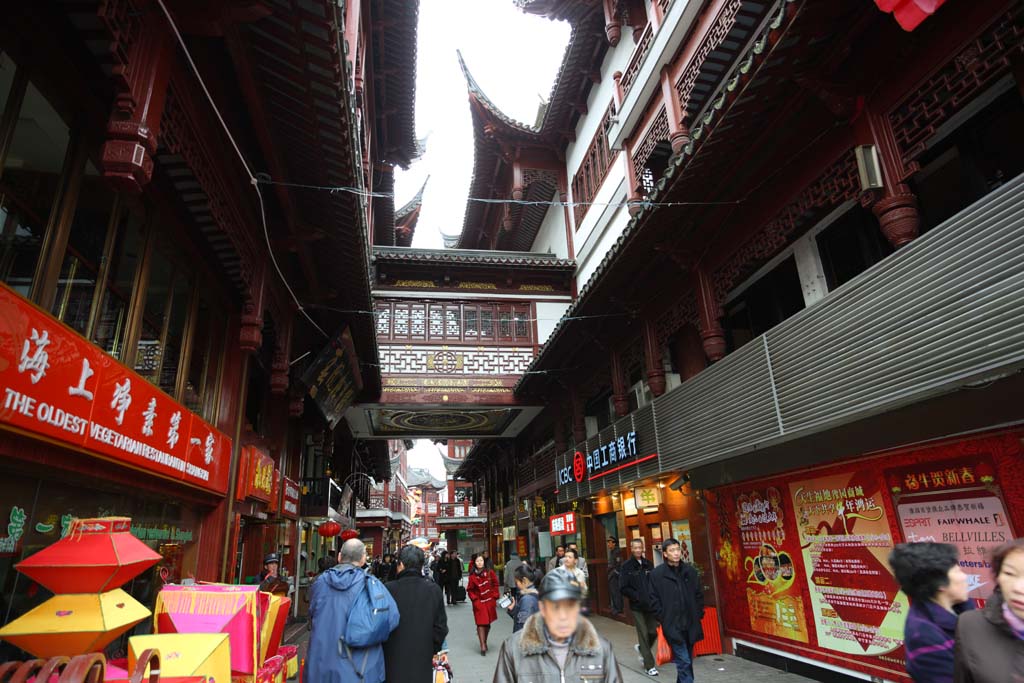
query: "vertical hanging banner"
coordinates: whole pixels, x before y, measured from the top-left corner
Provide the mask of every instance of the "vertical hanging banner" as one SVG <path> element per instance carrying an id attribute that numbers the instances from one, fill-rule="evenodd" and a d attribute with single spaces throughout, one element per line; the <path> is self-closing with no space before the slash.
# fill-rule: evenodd
<path id="1" fill-rule="evenodd" d="M 834 651 L 859 655 L 880 655 L 902 647 L 904 624 L 909 606 L 905 595 L 900 592 L 888 566 L 887 558 L 893 547 L 893 540 L 877 476 L 857 469 L 820 477 L 792 482 L 790 488 L 810 595 L 819 646 Z"/>
<path id="2" fill-rule="evenodd" d="M 355 400 L 356 396 L 363 386 L 358 360 L 349 328 L 345 327 L 320 353 L 301 379 L 307 387 L 309 394 L 323 414 L 332 431 L 342 417 L 345 411 Z"/>
<path id="3" fill-rule="evenodd" d="M 764 489 L 745 491 L 735 497 L 735 514 L 741 542 L 742 571 L 746 581 L 746 590 L 751 628 L 756 632 L 806 643 L 808 639 L 804 606 L 794 561 L 795 544 L 785 531 L 786 505 L 778 488 L 771 486 Z"/>

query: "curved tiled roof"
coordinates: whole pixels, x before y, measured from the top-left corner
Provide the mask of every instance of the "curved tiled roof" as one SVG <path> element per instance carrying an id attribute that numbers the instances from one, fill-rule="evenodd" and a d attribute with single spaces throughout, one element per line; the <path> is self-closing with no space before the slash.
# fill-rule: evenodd
<path id="1" fill-rule="evenodd" d="M 410 247 L 412 242 L 419 216 L 424 192 L 430 177 L 428 176 L 419 190 L 408 202 L 396 211 L 394 215 L 395 229 L 395 245 L 401 247 Z"/>
<path id="2" fill-rule="evenodd" d="M 775 78 L 772 70 L 780 70 L 784 79 L 786 59 L 776 54 L 800 43 L 796 39 L 783 41 L 784 36 L 807 5 L 807 0 L 778 0 L 771 19 L 758 35 L 754 36 L 731 72 L 724 74 L 707 107 L 691 130 L 691 141 L 672 160 L 647 201 L 656 202 L 670 198 L 683 186 L 682 179 L 691 180 L 696 176 L 692 166 L 708 155 L 699 155 L 715 128 L 729 118 L 751 118 L 750 107 L 763 107 L 771 98 L 737 97 L 753 79 Z M 565 337 L 573 319 L 585 314 L 588 308 L 603 301 L 595 293 L 604 283 L 604 277 L 628 250 L 650 250 L 649 243 L 639 244 L 638 236 L 651 221 L 651 216 L 656 214 L 658 207 L 642 207 L 637 215 L 632 217 L 580 292 L 578 298 L 566 311 L 541 350 L 516 384 L 514 391 L 518 394 L 542 374 L 537 372 L 549 363 L 556 352 L 564 352 Z M 741 135 L 736 124 L 729 126 L 729 138 L 715 138 L 718 145 L 711 154 L 727 159 L 747 141 L 746 133 Z M 729 152 L 718 148 L 728 146 Z"/>
<path id="3" fill-rule="evenodd" d="M 483 250 L 420 249 L 375 247 L 373 251 L 373 263 L 403 263 L 476 266 L 516 266 L 571 271 L 577 266 L 574 260 L 561 259 L 550 253 L 489 251 Z"/>
<path id="4" fill-rule="evenodd" d="M 469 196 L 476 198 L 500 198 L 496 195 L 509 189 L 494 186 L 498 168 L 504 162 L 494 138 L 545 148 L 557 152 L 563 149 L 578 120 L 577 103 L 586 99 L 592 84 L 588 73 L 598 65 L 608 45 L 603 33 L 603 13 L 599 2 L 590 3 L 579 0 L 575 3 L 577 10 L 563 15 L 572 25 L 572 31 L 550 94 L 537 123 L 531 124 L 518 121 L 502 112 L 484 92 L 469 70 L 460 53 L 459 62 L 467 82 L 474 131 L 474 164 Z M 461 248 L 479 247 L 480 231 L 493 227 L 484 223 L 490 215 L 496 215 L 486 203 L 469 201 L 467 205 L 462 231 L 454 246 Z M 520 229 L 530 234 L 513 240 L 514 244 L 532 243 L 532 237 L 543 218 L 543 211 L 539 218 L 531 216 L 520 224 Z M 518 3 L 524 11 L 537 14 L 535 3 Z M 546 5 L 557 5 L 559 0 L 549 0 Z"/>
<path id="5" fill-rule="evenodd" d="M 372 74 L 376 112 L 387 112 L 378 118 L 379 139 L 386 142 L 386 148 L 382 150 L 384 162 L 406 168 L 421 152 L 415 129 L 415 91 L 419 0 L 376 0 L 373 6 L 373 22 L 382 28 L 372 31 L 372 52 L 374 63 Z"/>

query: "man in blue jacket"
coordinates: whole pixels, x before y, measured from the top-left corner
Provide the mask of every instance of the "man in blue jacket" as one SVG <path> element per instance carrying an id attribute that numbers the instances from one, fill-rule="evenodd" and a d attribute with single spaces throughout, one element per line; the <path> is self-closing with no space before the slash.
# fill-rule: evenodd
<path id="1" fill-rule="evenodd" d="M 326 571 L 317 578 L 310 590 L 310 617 L 312 625 L 305 671 L 305 683 L 383 683 L 385 670 L 382 644 L 377 644 L 366 648 L 349 650 L 339 644 L 345 631 L 349 614 L 356 600 L 364 590 L 368 575 L 363 569 L 366 563 L 365 545 L 357 539 L 349 539 L 341 548 L 338 565 Z M 388 593 L 392 608 L 397 612 L 397 607 Z"/>

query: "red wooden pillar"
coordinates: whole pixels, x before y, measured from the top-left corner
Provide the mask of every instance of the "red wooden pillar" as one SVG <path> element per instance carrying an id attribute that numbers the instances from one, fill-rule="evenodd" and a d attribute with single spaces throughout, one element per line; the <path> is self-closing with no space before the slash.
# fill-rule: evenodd
<path id="1" fill-rule="evenodd" d="M 615 412 L 618 417 L 623 417 L 629 414 L 628 383 L 623 365 L 621 352 L 613 348 L 610 352 L 610 364 L 613 394 L 613 401 Z"/>
<path id="2" fill-rule="evenodd" d="M 172 36 L 164 16 L 154 4 L 141 0 L 133 6 L 124 7 L 121 3 L 101 3 L 98 16 L 118 41 L 111 46 L 112 73 L 115 89 L 115 100 L 108 122 L 100 163 L 104 175 L 120 190 L 137 194 L 151 180 L 158 137 L 168 87 L 170 67 L 174 56 Z"/>
<path id="3" fill-rule="evenodd" d="M 703 268 L 697 267 L 695 271 L 695 287 L 698 298 L 698 312 L 702 343 L 705 354 L 710 361 L 714 362 L 724 357 L 726 352 L 726 340 L 720 321 L 722 313 L 718 301 L 717 294 L 714 284 Z"/>
<path id="4" fill-rule="evenodd" d="M 647 383 L 655 397 L 662 395 L 666 389 L 665 371 L 662 356 L 661 347 L 657 338 L 656 327 L 654 321 L 649 319 L 644 319 L 642 323 L 643 345 Z"/>
<path id="5" fill-rule="evenodd" d="M 565 425 L 565 409 L 564 405 L 560 400 L 556 400 L 552 405 L 553 409 L 553 422 L 554 440 L 555 448 L 557 453 L 564 453 L 568 448 L 566 440 Z"/>
<path id="6" fill-rule="evenodd" d="M 663 103 L 665 108 L 669 126 L 669 139 L 673 153 L 678 154 L 690 141 L 690 132 L 684 121 L 684 117 L 677 93 L 672 81 L 668 66 L 667 65 L 661 68 L 660 81 Z M 656 0 L 653 5 L 658 6 Z"/>
<path id="7" fill-rule="evenodd" d="M 632 139 L 626 139 L 623 145 L 623 154 L 625 158 L 627 166 L 626 171 L 626 176 L 628 192 L 628 211 L 631 216 L 635 216 L 641 211 L 641 203 L 644 198 L 640 195 L 637 177 L 637 173 L 632 155 Z"/>
<path id="8" fill-rule="evenodd" d="M 617 46 L 620 40 L 622 23 L 617 11 L 617 0 L 603 0 L 602 3 L 605 20 L 605 32 L 607 40 L 612 47 Z"/>
<path id="9" fill-rule="evenodd" d="M 707 361 L 699 333 L 692 325 L 687 324 L 680 331 L 672 346 L 672 352 L 680 372 L 681 379 L 684 381 L 700 373 L 707 366 Z"/>
<path id="10" fill-rule="evenodd" d="M 887 239 L 894 247 L 898 248 L 910 242 L 919 235 L 921 221 L 917 198 L 905 183 L 911 172 L 905 167 L 899 153 L 888 117 L 869 112 L 867 118 L 870 129 L 870 134 L 876 146 L 884 179 L 883 196 L 869 204 L 872 211 L 878 219 L 881 230 Z"/>
<path id="11" fill-rule="evenodd" d="M 239 349 L 244 353 L 253 353 L 259 350 L 262 345 L 263 316 L 265 295 L 265 268 L 260 268 L 259 272 L 254 275 L 252 284 L 243 304 L 240 320 L 239 343 Z"/>
<path id="12" fill-rule="evenodd" d="M 586 430 L 584 416 L 583 400 L 574 386 L 569 390 L 571 414 L 572 432 L 574 444 L 578 444 L 586 440 Z"/>

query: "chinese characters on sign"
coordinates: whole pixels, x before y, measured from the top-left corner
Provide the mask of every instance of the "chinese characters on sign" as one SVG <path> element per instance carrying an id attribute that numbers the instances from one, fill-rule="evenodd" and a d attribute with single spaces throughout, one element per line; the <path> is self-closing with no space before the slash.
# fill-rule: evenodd
<path id="1" fill-rule="evenodd" d="M 898 589 L 887 564 L 887 558 L 893 547 L 893 541 L 877 478 L 853 470 L 815 479 L 792 482 L 790 486 L 815 621 L 818 645 L 829 650 L 858 655 L 880 655 L 898 649 L 902 644 L 904 622 L 909 607 L 906 598 Z"/>
<path id="2" fill-rule="evenodd" d="M 637 464 L 657 456 L 654 454 L 638 458 L 637 432 L 633 431 L 616 438 L 586 454 L 576 451 L 565 465 L 560 468 L 556 462 L 556 482 L 559 487 L 574 483 L 581 483 L 585 480 L 597 479 L 632 464 Z"/>
<path id="3" fill-rule="evenodd" d="M 283 516 L 294 519 L 299 516 L 300 490 L 296 482 L 286 477 L 283 480 L 282 504 L 281 511 Z"/>
<path id="4" fill-rule="evenodd" d="M 51 438 L 134 467 L 220 493 L 226 493 L 231 445 L 228 438 L 129 369 L 120 364 L 55 319 L 33 307 L 8 288 L 0 287 L 0 425 Z"/>
<path id="5" fill-rule="evenodd" d="M 349 328 L 346 327 L 343 332 L 335 337 L 320 353 L 303 377 L 303 383 L 309 387 L 309 395 L 321 410 L 331 429 L 335 427 L 345 411 L 354 401 L 363 384 Z"/>
<path id="6" fill-rule="evenodd" d="M 660 502 L 659 488 L 655 487 L 636 487 L 634 490 L 634 498 L 636 507 L 641 509 L 652 508 L 656 508 Z"/>
<path id="7" fill-rule="evenodd" d="M 557 535 L 570 535 L 576 533 L 576 520 L 574 511 L 561 514 L 550 517 L 550 533 L 552 536 Z"/>
<path id="8" fill-rule="evenodd" d="M 804 601 L 797 581 L 798 573 L 794 555 L 799 550 L 785 529 L 787 511 L 783 497 L 778 488 L 770 486 L 762 490 L 750 490 L 739 493 L 735 499 L 735 514 L 741 546 L 737 559 L 742 558 L 742 576 L 746 576 L 746 594 L 751 628 L 760 633 L 806 643 L 809 639 L 806 625 Z"/>

